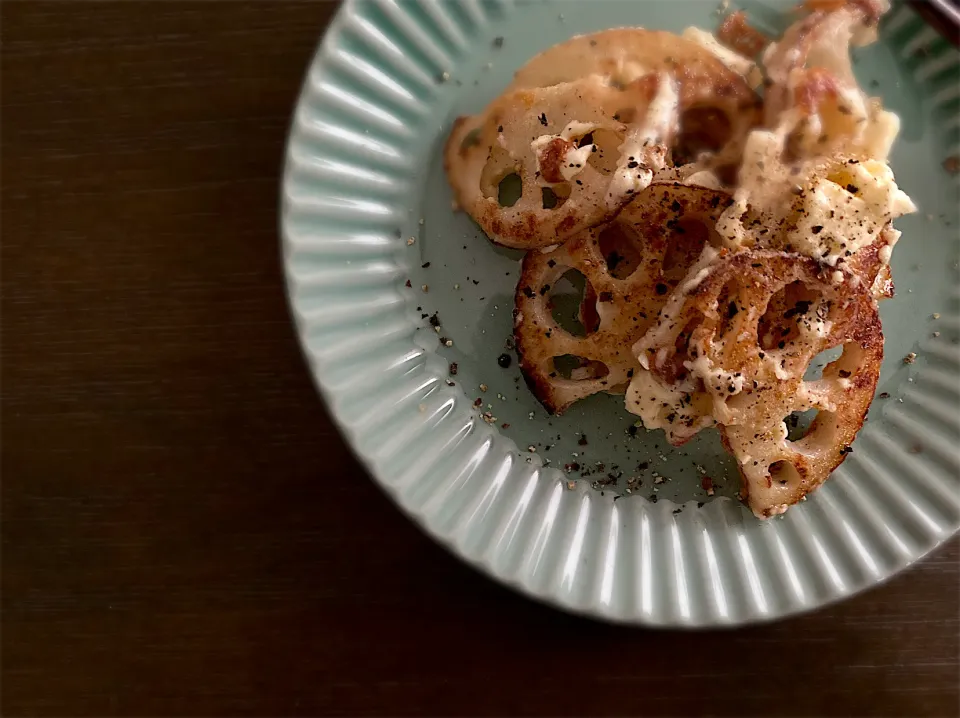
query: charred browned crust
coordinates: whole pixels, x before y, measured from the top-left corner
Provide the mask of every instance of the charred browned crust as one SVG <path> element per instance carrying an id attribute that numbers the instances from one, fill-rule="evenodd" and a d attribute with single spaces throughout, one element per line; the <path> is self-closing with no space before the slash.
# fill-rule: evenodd
<path id="1" fill-rule="evenodd" d="M 711 228 L 732 199 L 724 192 L 672 183 L 651 185 L 612 222 L 586 231 L 549 252 L 531 251 L 524 258 L 515 296 L 514 335 L 521 371 L 535 396 L 550 412 L 561 413 L 573 402 L 597 392 L 622 392 L 639 366 L 632 352 L 633 345 L 644 333 L 705 245 L 719 246 L 720 239 Z M 587 283 L 579 315 L 587 335 L 577 338 L 562 328 L 550 315 L 551 288 L 570 269 L 583 273 Z M 552 360 L 559 356 L 582 357 L 587 375 L 578 380 L 560 376 Z M 590 376 L 588 369 L 598 370 L 601 363 L 607 372 L 601 376 Z M 702 230 L 695 238 L 690 232 Z"/>

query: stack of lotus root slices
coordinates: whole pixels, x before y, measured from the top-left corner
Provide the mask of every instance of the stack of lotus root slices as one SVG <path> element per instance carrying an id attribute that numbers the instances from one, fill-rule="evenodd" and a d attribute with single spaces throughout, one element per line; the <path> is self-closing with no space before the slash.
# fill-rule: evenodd
<path id="1" fill-rule="evenodd" d="M 876 301 L 894 295 L 888 259 L 899 236 L 891 220 L 916 208 L 896 185 L 886 160 L 900 121 L 856 86 L 848 48 L 871 41 L 884 6 L 877 0 L 811 2 L 777 43 L 751 27 L 741 12 L 725 17 L 716 36 L 692 28 L 680 35 L 637 28 L 620 28 L 577 37 L 546 50 L 521 68 L 505 91 L 480 114 L 457 119 L 444 150 L 445 169 L 457 202 L 496 244 L 526 250 L 515 298 L 515 344 L 528 386 L 547 410 L 556 414 L 598 391 L 624 395 L 627 409 L 678 447 L 703 428 L 715 426 L 741 470 L 741 497 L 759 518 L 781 513 L 823 482 L 846 456 L 873 399 L 883 355 L 883 337 Z M 584 286 L 577 333 L 556 321 L 551 290 L 570 272 L 582 274 Z M 813 410 L 817 413 L 802 436 L 791 435 L 789 416 Z M 813 358 L 831 348 L 841 353 L 815 376 L 811 370 Z"/>

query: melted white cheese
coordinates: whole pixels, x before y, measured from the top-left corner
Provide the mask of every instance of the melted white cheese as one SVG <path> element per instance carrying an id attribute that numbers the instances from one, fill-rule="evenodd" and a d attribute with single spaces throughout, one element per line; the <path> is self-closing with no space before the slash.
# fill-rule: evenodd
<path id="1" fill-rule="evenodd" d="M 540 152 L 554 140 L 559 139 L 569 143 L 586 135 L 596 129 L 597 125 L 574 120 L 568 123 L 559 135 L 544 134 L 531 141 L 531 147 L 537 163 L 537 171 L 541 172 L 540 159 Z M 571 146 L 564 156 L 561 162 L 560 171 L 565 181 L 570 181 L 586 167 L 588 158 L 594 150 L 594 145 L 589 144 L 581 147 Z"/>
<path id="2" fill-rule="evenodd" d="M 891 169 L 884 163 L 871 160 L 843 166 L 840 171 L 831 173 L 826 177 L 814 177 L 806 187 L 799 206 L 799 216 L 790 242 L 795 249 L 831 266 L 837 266 L 839 261 L 875 241 L 885 226 L 895 218 L 916 211 L 916 207 L 907 195 L 897 187 Z"/>
<path id="3" fill-rule="evenodd" d="M 694 376 L 701 380 L 706 388 L 712 393 L 732 396 L 738 394 L 743 390 L 744 378 L 740 372 L 728 372 L 714 364 L 707 356 L 700 355 L 695 360 L 684 362 L 684 367 Z"/>
<path id="4" fill-rule="evenodd" d="M 715 228 L 730 245 L 778 248 L 786 246 L 832 266 L 874 241 L 891 221 L 905 214 L 916 211 L 916 206 L 897 185 L 892 172 L 886 162 L 874 160 L 827 165 L 815 159 L 788 165 L 781 160 L 791 125 L 786 123 L 776 130 L 756 130 L 750 133 L 745 146 L 743 163 L 740 170 L 740 185 L 734 193 L 734 202 L 721 216 Z"/>
<path id="5" fill-rule="evenodd" d="M 627 195 L 633 195 L 647 187 L 652 180 L 654 173 L 663 169 L 666 165 L 667 143 L 675 132 L 678 119 L 679 97 L 677 83 L 672 76 L 661 72 L 657 91 L 649 106 L 643 122 L 629 129 L 623 143 L 619 146 L 620 160 L 611 180 L 607 195 L 607 206 L 615 207 L 621 204 Z"/>

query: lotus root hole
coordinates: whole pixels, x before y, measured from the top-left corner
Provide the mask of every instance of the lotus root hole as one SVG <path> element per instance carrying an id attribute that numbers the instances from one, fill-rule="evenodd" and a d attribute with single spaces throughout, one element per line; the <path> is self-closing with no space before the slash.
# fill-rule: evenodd
<path id="1" fill-rule="evenodd" d="M 801 484 L 801 477 L 796 467 L 791 463 L 787 461 L 778 461 L 771 464 L 769 468 L 770 477 L 773 484 L 783 486 Z"/>
<path id="2" fill-rule="evenodd" d="M 551 285 L 545 285 L 539 289 L 540 295 L 549 294 L 548 307 L 555 322 L 563 330 L 574 336 L 583 337 L 590 333 L 581 319 L 581 309 L 585 293 L 589 284 L 587 278 L 579 271 L 575 269 L 569 269 Z"/>
<path id="3" fill-rule="evenodd" d="M 784 419 L 787 428 L 788 440 L 795 451 L 805 455 L 812 456 L 829 449 L 834 445 L 837 431 L 837 416 L 831 412 L 813 409 L 802 412 L 794 412 Z"/>
<path id="4" fill-rule="evenodd" d="M 518 173 L 520 169 L 515 160 L 501 147 L 495 146 L 491 151 L 480 177 L 480 190 L 486 198 L 496 200 L 502 206 L 512 206 L 519 200 L 522 193 L 522 182 Z"/>
<path id="5" fill-rule="evenodd" d="M 824 369 L 824 378 L 837 379 L 845 379 L 852 380 L 856 375 L 859 370 L 864 354 L 863 348 L 857 342 L 849 342 L 843 346 L 839 357 L 827 365 Z"/>
<path id="6" fill-rule="evenodd" d="M 618 222 L 613 222 L 602 230 L 598 239 L 600 251 L 606 262 L 608 272 L 612 277 L 622 280 L 628 278 L 638 269 L 643 258 L 638 242 L 634 237 L 632 230 Z"/>
<path id="7" fill-rule="evenodd" d="M 843 351 L 843 347 L 837 346 L 823 351 L 816 355 L 811 361 L 804 375 L 804 381 L 816 381 L 822 378 L 824 369 L 828 365 L 840 357 Z"/>
<path id="8" fill-rule="evenodd" d="M 684 218 L 670 225 L 671 232 L 667 239 L 668 245 L 662 263 L 662 271 L 665 278 L 672 284 L 678 283 L 701 254 L 705 246 L 711 242 L 711 233 L 716 234 L 714 230 L 696 218 Z M 719 238 L 714 242 L 719 245 Z"/>
<path id="9" fill-rule="evenodd" d="M 500 205 L 504 207 L 512 207 L 519 201 L 522 195 L 522 182 L 520 176 L 515 172 L 507 175 L 499 182 L 498 187 L 497 200 Z"/>
<path id="10" fill-rule="evenodd" d="M 715 152 L 727 144 L 732 134 L 732 127 L 729 119 L 724 112 L 714 107 L 705 106 L 689 108 L 680 115 L 679 132 L 673 148 L 674 164 L 681 165 L 696 161 L 700 154 Z"/>
<path id="11" fill-rule="evenodd" d="M 603 362 L 591 360 L 579 356 L 567 354 L 551 358 L 552 366 L 551 377 L 558 376 L 570 380 L 577 381 L 601 379 L 609 374 L 609 369 Z"/>
<path id="12" fill-rule="evenodd" d="M 557 208 L 563 205 L 567 200 L 571 193 L 571 187 L 569 183 L 560 183 L 547 187 L 541 187 L 542 208 L 548 210 Z"/>
<path id="13" fill-rule="evenodd" d="M 758 328 L 758 336 L 761 349 L 765 351 L 783 350 L 800 336 L 802 327 L 811 326 L 811 321 L 817 318 L 816 313 L 822 305 L 816 292 L 812 291 L 802 281 L 795 281 L 785 286 L 770 298 L 766 310 L 760 320 Z"/>
<path id="14" fill-rule="evenodd" d="M 796 442 L 805 438 L 811 430 L 814 421 L 818 413 L 817 409 L 811 409 L 804 411 L 795 411 L 783 419 L 784 423 L 787 428 L 787 439 L 792 442 Z"/>

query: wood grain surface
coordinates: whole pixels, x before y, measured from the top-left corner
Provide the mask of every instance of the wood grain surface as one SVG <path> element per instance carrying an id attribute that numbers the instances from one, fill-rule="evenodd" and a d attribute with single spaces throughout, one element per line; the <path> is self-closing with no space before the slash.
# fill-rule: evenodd
<path id="1" fill-rule="evenodd" d="M 958 714 L 958 544 L 955 540 L 880 588 L 818 613 L 763 627 L 711 633 L 641 631 L 578 620 L 525 600 L 471 571 L 426 538 L 389 503 L 352 458 L 314 392 L 288 320 L 278 256 L 277 195 L 284 136 L 306 63 L 336 6 L 322 2 L 125 2 L 3 2 L 2 7 L 2 365 L 3 715 L 171 716 L 364 714 L 953 715 Z"/>

